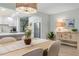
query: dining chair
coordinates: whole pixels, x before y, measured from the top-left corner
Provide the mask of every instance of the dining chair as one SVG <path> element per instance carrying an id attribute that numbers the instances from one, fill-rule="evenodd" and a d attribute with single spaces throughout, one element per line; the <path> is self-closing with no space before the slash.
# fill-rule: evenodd
<path id="1" fill-rule="evenodd" d="M 4 37 L 0 39 L 0 44 L 3 44 L 12 42 L 16 41 L 16 38 L 12 37 Z"/>
<path id="2" fill-rule="evenodd" d="M 54 41 L 53 42 L 48 48 L 43 51 L 43 56 L 58 56 L 60 48 L 60 41 L 58 40 Z"/>
<path id="3" fill-rule="evenodd" d="M 38 49 L 34 49 L 23 55 L 24 56 L 43 56 L 43 49 L 37 48 Z"/>
<path id="4" fill-rule="evenodd" d="M 48 56 L 58 56 L 60 48 L 60 41 L 58 40 L 56 41 L 49 46 L 48 51 Z"/>

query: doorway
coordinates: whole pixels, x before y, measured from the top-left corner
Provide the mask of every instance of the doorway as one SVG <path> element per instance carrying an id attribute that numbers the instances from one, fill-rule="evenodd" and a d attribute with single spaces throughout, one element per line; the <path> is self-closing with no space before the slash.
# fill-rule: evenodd
<path id="1" fill-rule="evenodd" d="M 38 23 L 34 23 L 34 38 L 40 38 L 41 37 L 40 33 L 41 35 L 41 26 L 40 22 L 36 22 Z"/>

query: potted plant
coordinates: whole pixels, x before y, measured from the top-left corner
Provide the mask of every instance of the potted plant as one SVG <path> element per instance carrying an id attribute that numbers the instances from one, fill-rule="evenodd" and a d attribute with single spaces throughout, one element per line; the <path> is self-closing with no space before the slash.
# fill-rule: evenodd
<path id="1" fill-rule="evenodd" d="M 55 36 L 53 32 L 49 32 L 48 34 L 48 38 L 52 40 L 54 40 Z"/>
<path id="2" fill-rule="evenodd" d="M 78 30 L 74 28 L 72 30 L 73 32 L 77 32 Z"/>
<path id="3" fill-rule="evenodd" d="M 24 41 L 26 45 L 32 44 L 31 43 L 31 30 L 28 26 L 25 31 L 25 37 Z"/>

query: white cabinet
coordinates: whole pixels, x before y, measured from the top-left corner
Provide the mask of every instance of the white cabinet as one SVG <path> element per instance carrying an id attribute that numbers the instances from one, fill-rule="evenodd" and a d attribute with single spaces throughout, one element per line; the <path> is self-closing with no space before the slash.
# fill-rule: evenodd
<path id="1" fill-rule="evenodd" d="M 9 33 L 10 32 L 10 28 L 8 24 L 0 24 L 0 33 Z"/>
<path id="2" fill-rule="evenodd" d="M 72 46 L 76 46 L 77 48 L 77 42 L 79 35 L 78 37 L 78 32 L 57 32 L 56 37 L 57 39 L 61 40 L 62 44 L 71 45 Z"/>

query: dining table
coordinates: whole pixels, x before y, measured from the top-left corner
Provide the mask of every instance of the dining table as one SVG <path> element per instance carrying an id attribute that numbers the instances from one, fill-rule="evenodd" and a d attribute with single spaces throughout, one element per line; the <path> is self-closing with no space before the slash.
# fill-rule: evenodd
<path id="1" fill-rule="evenodd" d="M 45 39 L 32 39 L 32 41 L 30 45 L 26 45 L 24 42 L 24 40 L 21 40 L 9 43 L 0 45 L 0 56 L 22 56 L 26 53 L 27 53 L 33 49 L 40 48 L 44 50 L 48 48 L 53 42 L 54 44 L 54 41 Z"/>

